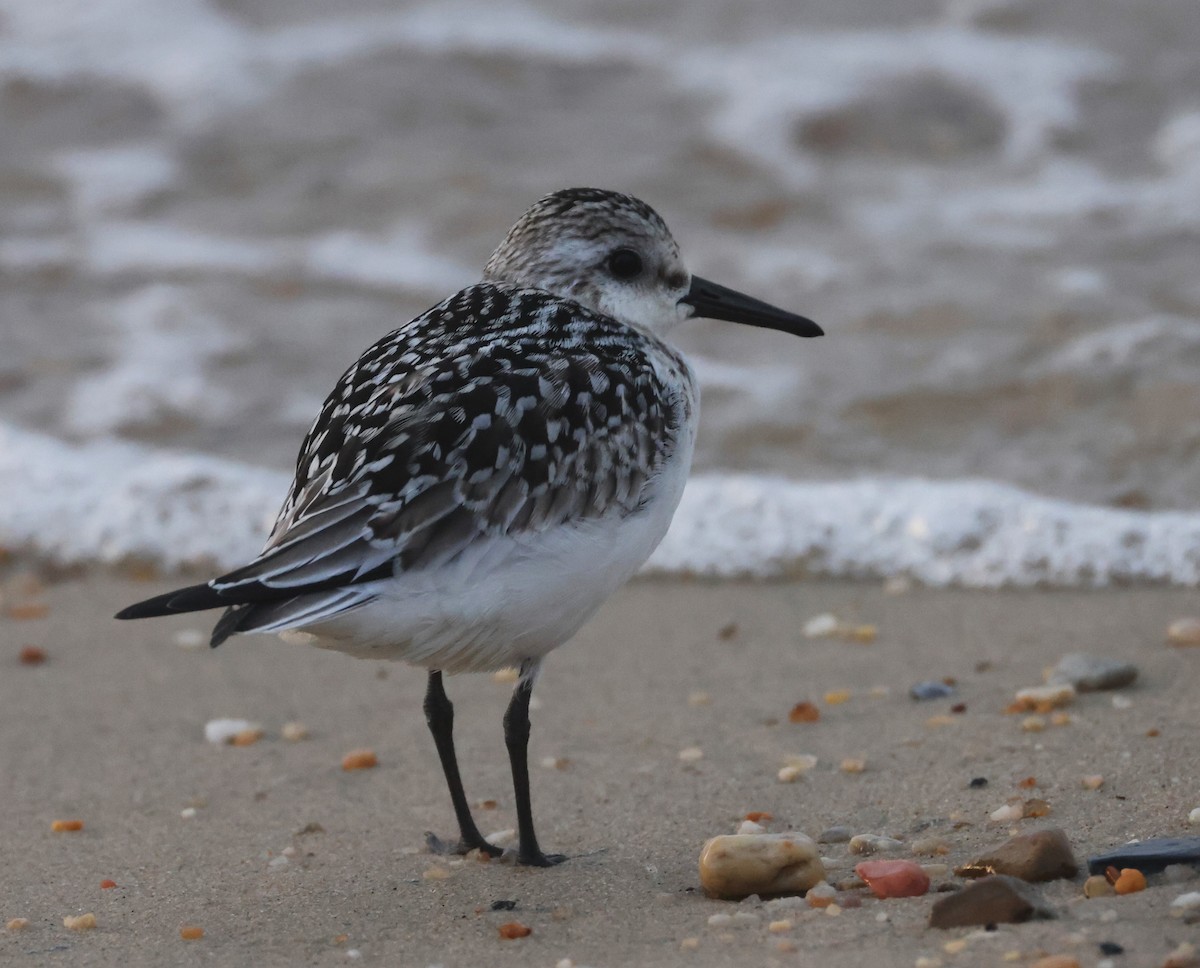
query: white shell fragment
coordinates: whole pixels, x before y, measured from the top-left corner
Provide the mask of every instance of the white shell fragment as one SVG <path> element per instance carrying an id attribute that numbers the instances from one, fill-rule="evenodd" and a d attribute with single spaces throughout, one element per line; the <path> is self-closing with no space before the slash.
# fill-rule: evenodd
<path id="1" fill-rule="evenodd" d="M 204 730 L 205 739 L 209 742 L 218 745 L 230 744 L 237 735 L 254 731 L 261 730 L 261 726 L 254 722 L 242 719 L 220 718 L 208 721 L 205 725 Z"/>

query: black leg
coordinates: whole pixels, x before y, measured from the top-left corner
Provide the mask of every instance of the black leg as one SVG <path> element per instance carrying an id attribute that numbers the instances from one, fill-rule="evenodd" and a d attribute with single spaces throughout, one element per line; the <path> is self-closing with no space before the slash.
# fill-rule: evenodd
<path id="1" fill-rule="evenodd" d="M 500 855 L 502 851 L 485 840 L 476 826 L 467 803 L 457 763 L 453 740 L 453 706 L 443 689 L 441 671 L 430 671 L 428 679 L 428 687 L 424 702 L 424 709 L 428 726 L 433 736 L 447 783 L 460 830 L 461 840 L 455 851 L 462 853 L 472 849 L 478 849 L 494 857 Z"/>
<path id="2" fill-rule="evenodd" d="M 558 854 L 544 855 L 538 844 L 532 819 L 527 754 L 528 741 L 530 732 L 529 705 L 537 666 L 535 662 L 528 661 L 522 664 L 520 678 L 504 717 L 504 733 L 512 770 L 518 823 L 519 845 L 519 863 L 532 866 L 552 866 L 566 860 L 565 855 Z"/>

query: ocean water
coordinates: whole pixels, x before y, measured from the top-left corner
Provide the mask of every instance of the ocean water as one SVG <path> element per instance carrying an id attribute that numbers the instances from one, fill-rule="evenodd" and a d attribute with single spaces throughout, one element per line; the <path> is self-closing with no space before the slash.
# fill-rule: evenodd
<path id="1" fill-rule="evenodd" d="M 669 221 L 694 271 L 818 319 L 829 335 L 813 342 L 705 321 L 681 329 L 705 388 L 696 477 L 651 570 L 719 575 L 909 576 L 935 585 L 1088 585 L 1125 580 L 1200 583 L 1200 53 L 1200 7 L 1191 0 L 944 0 L 761 2 L 432 2 L 269 0 L 0 0 L 0 543 L 65 563 L 138 559 L 168 567 L 234 564 L 255 552 L 282 496 L 298 444 L 328 389 L 363 346 L 477 276 L 491 249 L 531 200 L 559 186 L 595 183 L 647 198 Z"/>

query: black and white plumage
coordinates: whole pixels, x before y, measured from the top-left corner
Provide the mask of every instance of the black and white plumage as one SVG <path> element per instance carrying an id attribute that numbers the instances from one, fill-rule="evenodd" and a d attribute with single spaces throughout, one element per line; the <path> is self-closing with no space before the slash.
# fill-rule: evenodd
<path id="1" fill-rule="evenodd" d="M 300 449 L 295 480 L 262 553 L 247 565 L 211 581 L 130 606 L 119 619 L 225 607 L 211 638 L 214 647 L 236 632 L 302 631 L 313 644 L 365 657 L 401 659 L 431 670 L 425 707 L 452 794 L 464 846 L 495 852 L 474 828 L 458 776 L 451 735 L 452 709 L 442 687 L 441 673 L 519 666 L 523 672 L 505 721 L 516 790 L 523 863 L 549 864 L 533 833 L 525 758 L 530 690 L 542 657 L 568 639 L 604 600 L 642 564 L 666 532 L 690 467 L 698 410 L 696 381 L 686 361 L 663 338 L 674 325 L 692 316 L 726 319 L 810 336 L 821 335 L 816 324 L 688 274 L 666 224 L 648 205 L 625 194 L 574 188 L 544 197 L 520 219 L 488 262 L 482 279 L 387 335 L 364 353 L 337 382 Z"/>

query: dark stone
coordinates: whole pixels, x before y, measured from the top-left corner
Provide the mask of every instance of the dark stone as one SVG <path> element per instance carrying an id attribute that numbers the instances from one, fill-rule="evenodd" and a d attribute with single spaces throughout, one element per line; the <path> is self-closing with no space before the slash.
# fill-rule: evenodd
<path id="1" fill-rule="evenodd" d="M 915 700 L 921 701 L 945 698 L 952 696 L 956 691 L 955 687 L 941 681 L 931 680 L 916 683 L 910 689 L 910 696 Z"/>
<path id="2" fill-rule="evenodd" d="M 969 787 L 972 789 L 979 789 L 987 786 L 989 781 L 986 777 L 974 777 L 969 783 Z"/>
<path id="3" fill-rule="evenodd" d="M 1044 903 L 1036 889 L 1020 879 L 1004 875 L 994 875 L 974 882 L 956 893 L 947 895 L 935 901 L 930 912 L 929 927 L 942 929 L 969 926 L 984 926 L 1002 923 L 1020 923 L 1036 918 L 1050 919 L 1056 916 Z"/>
<path id="4" fill-rule="evenodd" d="M 491 902 L 491 911 L 510 911 L 515 909 L 518 902 L 515 900 L 502 899 Z"/>
<path id="5" fill-rule="evenodd" d="M 980 877 L 992 874 L 1006 874 L 1031 882 L 1047 881 L 1062 878 L 1073 878 L 1078 871 L 1078 866 L 1064 831 L 1057 827 L 1018 835 L 957 869 L 955 873 L 965 877 Z"/>
<path id="6" fill-rule="evenodd" d="M 1156 838 L 1122 846 L 1115 850 L 1088 859 L 1088 869 L 1090 874 L 1104 874 L 1107 867 L 1134 868 L 1145 874 L 1159 873 L 1168 866 L 1176 864 L 1185 864 L 1200 868 L 1200 837 Z"/>
<path id="7" fill-rule="evenodd" d="M 1101 941 L 1098 946 L 1100 953 L 1105 956 L 1119 955 L 1124 953 L 1124 949 L 1121 945 L 1111 941 Z"/>

